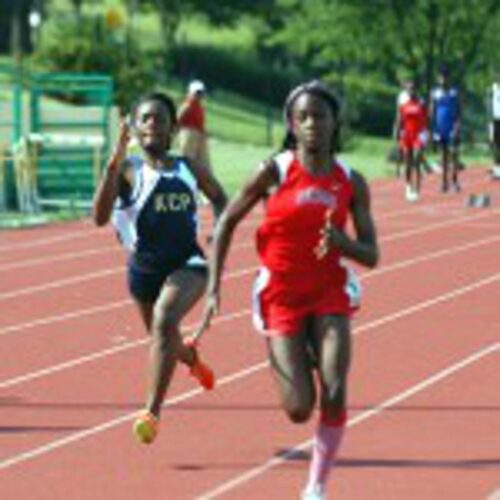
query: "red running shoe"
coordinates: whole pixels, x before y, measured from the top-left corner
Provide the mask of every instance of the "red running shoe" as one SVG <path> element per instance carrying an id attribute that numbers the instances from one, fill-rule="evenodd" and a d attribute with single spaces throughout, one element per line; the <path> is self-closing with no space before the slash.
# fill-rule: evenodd
<path id="1" fill-rule="evenodd" d="M 193 364 L 189 366 L 190 373 L 198 382 L 204 389 L 208 391 L 213 389 L 215 385 L 215 380 L 216 380 L 214 372 L 207 364 L 200 359 L 199 352 L 195 342 L 190 339 L 184 340 L 184 345 L 192 350 L 194 358 Z"/>

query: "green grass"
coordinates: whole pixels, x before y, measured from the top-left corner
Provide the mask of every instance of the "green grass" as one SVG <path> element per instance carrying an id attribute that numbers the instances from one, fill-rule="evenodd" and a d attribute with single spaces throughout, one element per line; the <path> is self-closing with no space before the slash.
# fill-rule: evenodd
<path id="1" fill-rule="evenodd" d="M 346 145 L 342 152 L 338 155 L 340 160 L 344 161 L 352 168 L 363 174 L 367 179 L 371 179 L 389 176 L 394 169 L 387 159 L 388 153 L 393 146 L 393 142 L 389 139 L 360 136 L 353 136 Z"/>
<path id="2" fill-rule="evenodd" d="M 209 90 L 205 102 L 207 127 L 208 133 L 219 140 L 264 146 L 277 146 L 283 134 L 283 126 L 281 120 L 281 110 L 273 108 L 267 108 L 261 104 L 233 93 L 218 89 L 213 91 Z M 180 105 L 185 95 L 185 87 L 179 80 L 171 79 L 164 90 Z"/>
<path id="3" fill-rule="evenodd" d="M 212 140 L 210 144 L 212 161 L 216 175 L 221 183 L 225 188 L 229 195 L 233 195 L 256 168 L 260 162 L 272 154 L 273 149 L 269 147 L 252 145 L 253 144 L 243 144 L 217 140 Z"/>
<path id="4" fill-rule="evenodd" d="M 211 141 L 211 152 L 215 173 L 230 195 L 234 193 L 251 174 L 262 160 L 270 156 L 277 151 L 276 147 L 234 143 L 215 139 Z M 350 140 L 348 149 L 338 155 L 340 160 L 345 162 L 352 168 L 362 173 L 368 180 L 390 176 L 395 169 L 386 159 L 387 153 L 392 144 L 390 140 L 366 137 L 356 137 Z"/>
<path id="5" fill-rule="evenodd" d="M 207 121 L 209 133 L 220 139 L 235 142 L 247 143 L 264 146 L 265 145 L 276 145 L 278 134 L 281 136 L 283 128 L 274 117 L 271 117 L 269 122 L 263 110 L 255 112 L 248 111 L 241 108 L 235 108 L 219 101 L 214 101 L 207 104 Z M 271 133 L 268 132 L 268 127 L 271 127 Z"/>
<path id="6" fill-rule="evenodd" d="M 231 197 L 236 192 L 255 170 L 261 161 L 276 152 L 276 148 L 251 144 L 244 144 L 216 139 L 212 139 L 210 144 L 212 160 L 216 175 Z M 339 159 L 345 161 L 348 165 L 364 174 L 368 180 L 392 176 L 394 172 L 394 165 L 386 161 L 387 153 L 393 145 L 392 140 L 358 136 L 351 139 L 348 148 L 343 152 L 339 154 Z M 24 215 L 16 213 L 0 213 L 0 228 L 7 228 L 29 226 L 49 222 L 68 220 L 81 217 L 86 214 L 80 210 L 63 209 L 44 212 L 39 216 Z M 463 158 L 467 165 L 487 164 L 490 160 L 487 149 L 478 147 L 473 149 L 465 148 Z M 435 155 L 429 154 L 429 159 L 435 159 Z"/>
<path id="7" fill-rule="evenodd" d="M 251 174 L 262 160 L 267 158 L 278 150 L 274 147 L 235 143 L 216 139 L 211 141 L 211 154 L 215 173 L 229 194 L 233 195 L 242 184 Z M 389 177 L 394 175 L 395 165 L 387 160 L 388 151 L 395 145 L 391 139 L 358 136 L 354 136 L 349 142 L 348 147 L 338 155 L 339 159 L 362 174 L 370 181 L 376 179 Z M 469 166 L 488 164 L 490 160 L 488 152 L 484 147 L 479 146 L 474 148 L 468 147 L 463 149 L 462 160 Z M 429 152 L 428 157 L 432 162 L 437 159 L 435 154 Z"/>

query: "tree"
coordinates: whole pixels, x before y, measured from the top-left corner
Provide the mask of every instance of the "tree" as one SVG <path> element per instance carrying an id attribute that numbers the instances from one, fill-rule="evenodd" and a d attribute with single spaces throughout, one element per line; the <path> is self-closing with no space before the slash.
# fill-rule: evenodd
<path id="1" fill-rule="evenodd" d="M 281 12 L 287 19 L 278 32 L 270 36 L 269 43 L 286 47 L 292 52 L 300 63 L 324 73 L 339 71 L 356 72 L 363 74 L 374 73 L 389 82 L 396 83 L 401 72 L 421 80 L 426 91 L 431 87 L 438 65 L 445 63 L 452 67 L 455 78 L 459 83 L 469 84 L 472 80 L 473 71 L 483 71 L 498 63 L 498 39 L 500 4 L 498 0 L 312 0 L 303 3 L 297 0 L 280 0 Z"/>
<path id="2" fill-rule="evenodd" d="M 264 16 L 273 10 L 275 5 L 275 0 L 252 0 L 252 3 L 245 0 L 219 0 L 215 1 L 197 0 L 143 0 L 142 6 L 152 6 L 158 13 L 161 26 L 164 48 L 168 50 L 173 45 L 178 26 L 183 17 L 194 14 L 198 14 L 205 15 L 214 25 L 229 25 L 233 23 L 243 15 L 257 15 Z"/>
<path id="3" fill-rule="evenodd" d="M 0 0 L 0 11 L 2 15 L 0 18 L 0 53 L 10 53 L 17 59 L 22 58 L 22 55 L 32 50 L 32 45 L 30 37 L 29 14 L 31 8 L 34 0 L 19 0 L 15 2 L 7 0 Z"/>

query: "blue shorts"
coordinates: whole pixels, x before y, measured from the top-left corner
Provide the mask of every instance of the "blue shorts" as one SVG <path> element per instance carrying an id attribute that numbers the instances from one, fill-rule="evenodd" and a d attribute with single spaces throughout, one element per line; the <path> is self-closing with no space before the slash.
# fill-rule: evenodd
<path id="1" fill-rule="evenodd" d="M 206 276 L 208 273 L 207 263 L 203 253 L 199 252 L 192 255 L 181 262 L 163 262 L 153 264 L 149 262 L 146 264 L 142 262 L 134 256 L 129 259 L 127 276 L 129 292 L 138 302 L 154 304 L 155 303 L 167 278 L 176 271 L 182 269 L 189 269 Z"/>
<path id="2" fill-rule="evenodd" d="M 458 135 L 453 134 L 453 128 L 442 128 L 436 128 L 433 133 L 433 138 L 436 143 L 445 146 L 457 146 L 460 141 Z"/>

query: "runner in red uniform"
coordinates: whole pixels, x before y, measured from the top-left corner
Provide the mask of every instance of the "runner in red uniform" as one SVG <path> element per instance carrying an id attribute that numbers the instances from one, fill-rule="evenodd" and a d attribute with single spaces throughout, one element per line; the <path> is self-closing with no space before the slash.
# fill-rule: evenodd
<path id="1" fill-rule="evenodd" d="M 254 297 L 254 320 L 266 336 L 270 362 L 280 394 L 283 409 L 294 423 L 304 423 L 310 418 L 317 400 L 320 406 L 319 423 L 314 442 L 309 477 L 303 498 L 324 499 L 326 481 L 342 437 L 347 418 L 346 405 L 346 386 L 350 355 L 350 316 L 357 303 L 359 289 L 344 262 L 345 256 L 369 267 L 374 267 L 379 259 L 375 228 L 371 217 L 369 190 L 366 182 L 360 174 L 342 165 L 335 157 L 339 127 L 339 103 L 336 97 L 320 82 L 310 82 L 295 89 L 286 100 L 285 113 L 288 130 L 283 152 L 263 164 L 227 207 L 216 229 L 204 319 L 195 337 L 199 336 L 209 325 L 212 316 L 218 309 L 222 270 L 233 233 L 237 225 L 260 200 L 265 201 L 265 217 L 257 233 L 257 247 L 262 267 L 255 284 Z M 351 237 L 345 229 L 348 216 L 352 219 L 355 235 Z M 315 383 L 315 370 L 319 379 L 319 387 Z"/>
<path id="2" fill-rule="evenodd" d="M 424 104 L 417 94 L 414 82 L 409 82 L 407 86 L 409 99 L 399 107 L 398 117 L 395 129 L 403 155 L 405 163 L 406 191 L 406 198 L 410 201 L 416 201 L 419 199 L 421 186 L 421 168 L 423 151 L 425 147 L 427 135 L 427 112 Z"/>
<path id="3" fill-rule="evenodd" d="M 335 161 L 330 171 L 318 176 L 306 170 L 292 150 L 273 158 L 281 180 L 280 187 L 266 202 L 266 217 L 257 233 L 257 248 L 262 266 L 254 288 L 254 321 L 257 327 L 271 335 L 294 335 L 301 328 L 304 317 L 329 313 L 348 315 L 357 307 L 356 291 L 358 287 L 354 273 L 340 260 L 340 249 L 332 249 L 323 259 L 318 259 L 315 253 L 319 235 L 324 224 L 326 210 L 332 210 L 331 223 L 340 230 L 344 230 L 353 196 L 350 169 Z M 332 288 L 332 281 L 343 285 Z"/>

